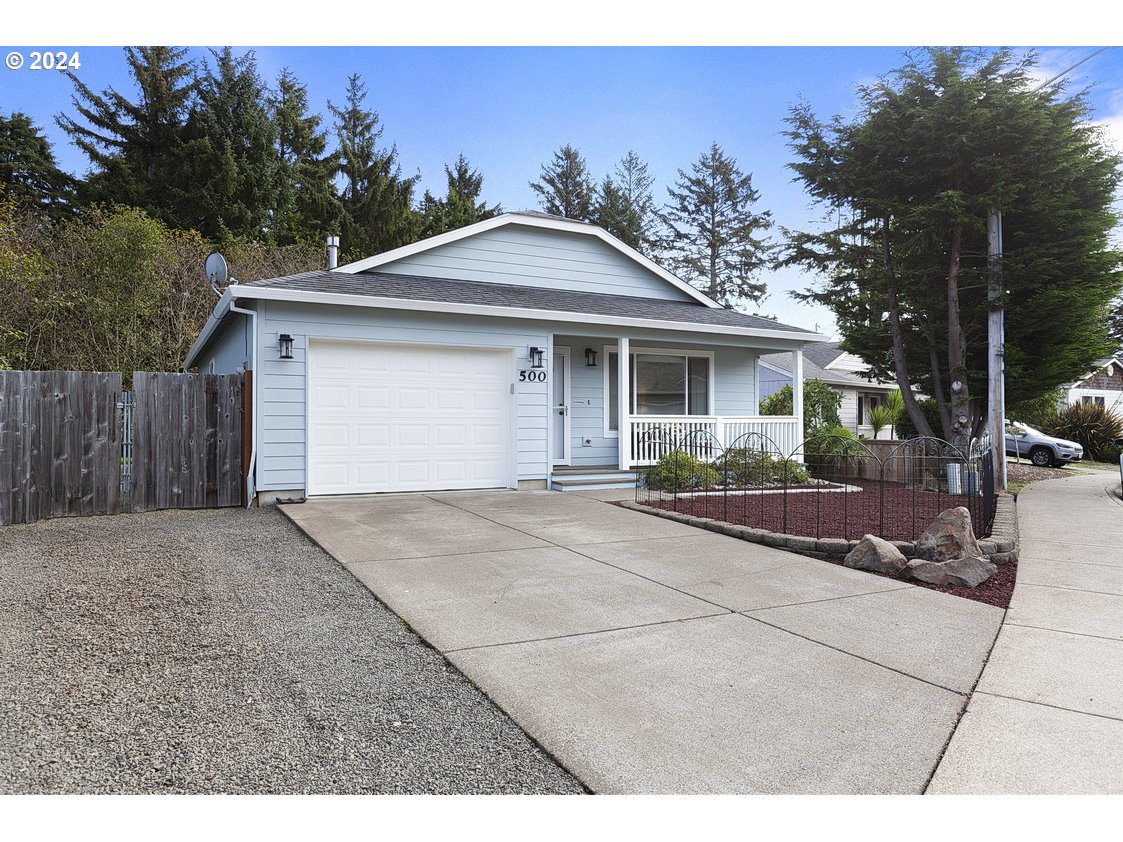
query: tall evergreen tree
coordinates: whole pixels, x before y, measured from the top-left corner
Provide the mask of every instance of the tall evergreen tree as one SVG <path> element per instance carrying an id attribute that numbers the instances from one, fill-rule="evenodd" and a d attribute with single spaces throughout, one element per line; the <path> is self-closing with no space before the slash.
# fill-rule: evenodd
<path id="1" fill-rule="evenodd" d="M 649 174 L 648 167 L 634 151 L 629 151 L 618 164 L 613 176 L 606 176 L 599 187 L 592 217 L 596 223 L 629 246 L 649 256 L 655 252 L 657 240 L 657 223 L 655 203 L 651 189 L 655 179 Z"/>
<path id="2" fill-rule="evenodd" d="M 327 153 L 327 134 L 320 128 L 321 117 L 308 111 L 307 89 L 289 69 L 285 67 L 278 76 L 276 89 L 268 98 L 269 113 L 276 130 L 276 154 L 278 166 L 278 192 L 274 217 L 271 224 L 271 233 L 278 243 L 286 244 L 307 241 L 321 241 L 326 234 L 337 234 L 343 210 L 335 191 L 334 178 L 338 165 L 336 153 Z"/>
<path id="3" fill-rule="evenodd" d="M 665 207 L 662 218 L 666 226 L 672 265 L 679 275 L 713 299 L 730 308 L 741 298 L 757 303 L 764 297 L 766 285 L 757 280 L 759 271 L 768 263 L 772 247 L 760 235 L 772 226 L 771 212 L 757 213 L 752 209 L 761 196 L 752 186 L 750 174 L 742 173 L 735 159 L 725 154 L 716 141 L 692 166 L 690 174 L 679 169 L 675 187 L 667 189 L 672 201 Z"/>
<path id="4" fill-rule="evenodd" d="M 367 92 L 359 74 L 349 76 L 345 105 L 339 108 L 328 102 L 328 107 L 335 118 L 335 129 L 338 141 L 338 174 L 343 176 L 341 199 L 344 211 L 342 222 L 342 248 L 349 259 L 358 259 L 398 247 L 415 240 L 420 228 L 420 220 L 412 206 L 413 189 L 420 176 L 402 178 L 395 145 L 388 150 L 378 147 L 383 131 L 377 113 L 364 108 Z"/>
<path id="5" fill-rule="evenodd" d="M 553 160 L 548 164 L 542 164 L 540 181 L 530 183 L 530 187 L 539 195 L 541 208 L 547 213 L 575 220 L 592 221 L 594 204 L 596 199 L 596 186 L 588 172 L 585 160 L 574 146 L 568 145 L 553 153 Z"/>
<path id="6" fill-rule="evenodd" d="M 421 204 L 421 212 L 424 219 L 423 236 L 432 236 L 491 218 L 503 212 L 499 205 L 490 206 L 480 200 L 483 177 L 477 170 L 473 170 L 465 156 L 461 153 L 452 167 L 445 165 L 447 184 L 446 196 L 441 200 L 426 191 Z"/>
<path id="7" fill-rule="evenodd" d="M 216 243 L 232 237 L 270 239 L 273 212 L 277 205 L 280 170 L 274 148 L 276 131 L 265 105 L 266 91 L 256 69 L 256 59 L 252 51 L 237 57 L 229 47 L 213 53 L 215 64 L 199 78 L 198 101 L 188 120 L 185 152 L 193 189 L 189 207 L 189 225 Z"/>
<path id="8" fill-rule="evenodd" d="M 58 168 L 50 143 L 26 114 L 16 112 L 7 118 L 0 116 L 0 188 L 8 198 L 46 218 L 56 219 L 67 214 L 73 209 L 74 191 L 74 180 Z"/>
<path id="9" fill-rule="evenodd" d="M 991 208 L 1003 213 L 1002 305 L 1006 306 L 1004 360 L 1008 403 L 1028 401 L 1082 375 L 1111 348 L 1106 339 L 1108 310 L 1121 285 L 1121 256 L 1107 241 L 1117 217 L 1110 208 L 1120 181 L 1120 159 L 1104 147 L 1083 97 L 1065 98 L 1056 87 L 1034 92 L 1029 73 L 1033 55 L 1017 60 L 1009 53 L 951 48 L 929 50 L 876 83 L 859 89 L 861 109 L 853 121 L 820 122 L 806 105 L 792 109 L 787 133 L 798 159 L 792 166 L 812 196 L 829 210 L 833 224 L 821 232 L 792 234 L 786 261 L 820 271 L 825 280 L 802 297 L 828 306 L 837 317 L 845 349 L 861 355 L 877 375 L 898 381 L 915 429 L 959 440 L 978 430 L 986 416 L 988 284 L 987 217 Z M 933 430 L 912 395 L 912 388 L 936 398 L 942 430 Z"/>
<path id="10" fill-rule="evenodd" d="M 56 121 L 90 160 L 93 170 L 79 186 L 79 198 L 84 201 L 140 207 L 154 217 L 176 226 L 185 225 L 181 205 L 191 192 L 185 172 L 184 137 L 186 118 L 195 93 L 194 69 L 182 47 L 125 47 L 129 72 L 137 88 L 136 101 L 110 88 L 97 95 L 72 72 L 67 73 L 75 88 L 72 104 L 86 125 L 67 115 L 58 115 Z"/>

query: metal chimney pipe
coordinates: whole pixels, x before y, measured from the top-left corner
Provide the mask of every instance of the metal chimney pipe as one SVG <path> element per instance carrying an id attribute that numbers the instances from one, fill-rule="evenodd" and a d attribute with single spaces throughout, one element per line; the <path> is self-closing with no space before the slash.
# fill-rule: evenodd
<path id="1" fill-rule="evenodd" d="M 328 269 L 332 270 L 336 268 L 338 264 L 338 259 L 339 235 L 329 235 L 326 240 L 328 251 Z"/>

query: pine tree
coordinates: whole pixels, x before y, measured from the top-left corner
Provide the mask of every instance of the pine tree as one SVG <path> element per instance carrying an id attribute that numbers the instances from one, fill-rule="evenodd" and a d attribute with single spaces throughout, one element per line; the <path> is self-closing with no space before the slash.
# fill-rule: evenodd
<path id="1" fill-rule="evenodd" d="M 74 180 L 58 168 L 50 143 L 26 114 L 15 112 L 8 118 L 0 117 L 0 188 L 6 197 L 48 219 L 57 219 L 68 214 L 73 209 L 74 193 Z"/>
<path id="2" fill-rule="evenodd" d="M 772 226 L 771 212 L 754 213 L 753 207 L 760 197 L 751 182 L 751 174 L 743 174 L 735 161 L 715 142 L 692 166 L 690 174 L 679 169 L 675 188 L 667 188 L 672 201 L 666 206 L 662 218 L 666 227 L 672 265 L 679 276 L 728 308 L 742 298 L 757 303 L 764 297 L 766 285 L 756 279 L 759 271 L 769 262 L 771 247 L 760 235 Z"/>
<path id="3" fill-rule="evenodd" d="M 657 241 L 655 204 L 651 190 L 654 180 L 649 173 L 647 164 L 642 161 L 634 151 L 629 151 L 616 167 L 614 176 L 605 176 L 597 192 L 597 198 L 592 217 L 593 221 L 629 246 L 648 256 L 654 253 Z"/>
<path id="4" fill-rule="evenodd" d="M 192 62 L 184 60 L 187 49 L 157 46 L 125 48 L 129 72 L 137 87 L 136 102 L 110 88 L 97 95 L 72 72 L 67 73 L 75 87 L 73 106 L 88 125 L 62 114 L 55 119 L 90 160 L 93 170 L 79 186 L 79 198 L 85 203 L 121 204 L 141 208 L 154 217 L 180 227 L 184 222 L 181 205 L 191 192 L 184 166 L 184 132 L 188 111 L 194 97 L 196 84 Z"/>
<path id="5" fill-rule="evenodd" d="M 397 158 L 397 148 L 381 149 L 379 145 L 383 130 L 377 113 L 364 108 L 366 89 L 357 73 L 349 77 L 345 105 L 339 108 L 328 102 L 328 107 L 335 118 L 335 127 L 338 143 L 338 173 L 344 177 L 341 197 L 344 213 L 342 220 L 342 247 L 350 259 L 357 259 L 386 251 L 414 241 L 420 229 L 419 215 L 412 208 L 413 188 L 421 176 L 402 178 Z"/>
<path id="6" fill-rule="evenodd" d="M 422 233 L 426 236 L 432 236 L 479 222 L 493 217 L 503 212 L 499 205 L 490 206 L 479 200 L 483 178 L 478 171 L 472 169 L 466 157 L 461 153 L 453 166 L 445 165 L 445 172 L 447 180 L 447 192 L 445 198 L 439 200 L 426 191 L 421 204 L 421 213 L 425 221 Z"/>
<path id="7" fill-rule="evenodd" d="M 229 238 L 270 239 L 272 234 L 272 216 L 278 200 L 280 170 L 274 149 L 276 130 L 265 107 L 266 91 L 257 73 L 253 51 L 237 57 L 229 47 L 213 53 L 215 69 L 208 68 L 198 83 L 198 103 L 189 116 L 185 152 L 193 189 L 189 205 L 188 224 L 212 241 L 220 242 Z"/>
<path id="8" fill-rule="evenodd" d="M 792 110 L 787 135 L 798 160 L 791 165 L 813 197 L 830 211 L 833 224 L 821 232 L 791 234 L 786 262 L 822 272 L 824 281 L 801 297 L 828 306 L 836 315 L 846 350 L 861 355 L 881 378 L 897 379 L 913 425 L 924 434 L 935 433 L 912 394 L 913 388 L 936 399 L 943 437 L 962 440 L 979 429 L 986 414 L 988 284 L 987 217 L 992 208 L 1003 213 L 1002 303 L 1006 308 L 1004 357 L 1007 402 L 1013 404 L 1030 400 L 1082 375 L 1111 348 L 1106 340 L 1108 311 L 1121 286 L 1121 254 L 1108 244 L 1116 218 L 1111 206 L 1120 180 L 1119 159 L 1102 144 L 1082 95 L 1066 99 L 1056 87 L 1034 92 L 1030 76 L 1033 54 L 1016 61 L 1008 51 L 930 49 L 874 84 L 859 89 L 861 108 L 854 120 L 820 122 L 806 105 Z"/>
<path id="9" fill-rule="evenodd" d="M 552 163 L 542 165 L 539 182 L 531 182 L 530 186 L 540 197 L 540 206 L 549 214 L 582 221 L 592 221 L 594 204 L 596 200 L 596 187 L 589 174 L 585 160 L 573 146 L 567 144 L 553 154 Z"/>
<path id="10" fill-rule="evenodd" d="M 338 165 L 336 153 L 325 153 L 327 146 L 327 134 L 320 129 L 321 117 L 308 111 L 307 89 L 289 69 L 285 67 L 278 76 L 276 90 L 268 98 L 269 113 L 276 130 L 276 154 L 278 166 L 278 194 L 271 232 L 277 242 L 283 244 L 312 241 L 321 242 L 326 235 L 338 233 L 343 209 L 336 195 L 333 181 Z"/>

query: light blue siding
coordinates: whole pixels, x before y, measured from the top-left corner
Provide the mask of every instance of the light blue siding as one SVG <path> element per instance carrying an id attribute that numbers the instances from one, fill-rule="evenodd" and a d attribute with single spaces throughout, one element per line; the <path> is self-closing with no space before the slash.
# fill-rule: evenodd
<path id="1" fill-rule="evenodd" d="M 307 404 L 307 355 L 309 339 L 342 340 L 514 350 L 516 369 L 530 368 L 526 358 L 528 346 L 547 347 L 549 334 L 559 326 L 545 322 L 262 300 L 259 307 L 258 390 L 258 488 L 262 491 L 305 488 Z M 584 325 L 575 334 L 556 333 L 553 344 L 571 348 L 571 461 L 573 465 L 614 464 L 617 458 L 618 439 L 604 434 L 605 345 L 616 345 L 618 332 L 610 327 Z M 757 412 L 756 355 L 784 347 L 779 341 L 752 341 L 765 349 L 746 347 L 747 339 L 686 333 L 675 335 L 655 330 L 628 330 L 633 347 L 707 351 L 714 353 L 714 413 L 730 415 L 753 415 Z M 545 480 L 551 418 L 549 382 L 519 382 L 513 372 L 514 455 L 516 480 Z M 248 319 L 240 317 L 214 346 L 216 355 L 239 366 L 244 359 L 232 350 L 244 347 L 244 330 L 248 330 Z M 293 360 L 279 360 L 278 335 L 286 332 L 294 337 Z M 584 348 L 596 348 L 599 357 L 597 367 L 584 366 Z M 581 445 L 585 436 L 592 438 L 592 447 Z M 241 345 L 232 337 L 243 337 Z"/>
<path id="2" fill-rule="evenodd" d="M 227 323 L 214 339 L 196 363 L 199 371 L 203 373 L 230 374 L 252 368 L 251 339 L 250 319 L 246 317 L 235 314 L 227 317 Z"/>
<path id="3" fill-rule="evenodd" d="M 605 379 L 607 375 L 607 357 L 603 348 L 616 343 L 589 336 L 579 337 L 558 334 L 554 338 L 554 347 L 569 347 L 571 355 L 571 401 L 570 405 L 571 441 L 571 466 L 616 464 L 618 460 L 618 435 L 605 436 Z M 757 411 L 756 388 L 756 351 L 748 348 L 693 344 L 673 341 L 649 341 L 637 340 L 632 342 L 633 354 L 637 348 L 670 349 L 701 353 L 713 352 L 714 402 L 713 415 L 755 415 Z M 584 350 L 591 346 L 598 354 L 597 367 L 587 367 L 584 361 Z M 586 436 L 592 440 L 591 446 L 583 446 Z"/>
<path id="4" fill-rule="evenodd" d="M 416 254 L 379 267 L 375 271 L 436 278 L 453 278 L 465 280 L 683 301 L 693 300 L 689 295 L 594 236 L 510 224 Z"/>
<path id="5" fill-rule="evenodd" d="M 401 344 L 438 345 L 515 349 L 518 368 L 528 368 L 527 352 L 528 346 L 546 347 L 547 335 L 544 327 L 516 320 L 495 321 L 491 319 L 322 305 L 265 302 L 259 329 L 260 359 L 259 386 L 261 390 L 258 453 L 258 486 L 259 490 L 305 489 L 307 356 L 309 339 L 354 340 Z M 546 479 L 547 383 L 512 380 L 515 388 L 516 472 L 518 480 Z M 278 359 L 278 336 L 282 333 L 293 335 L 293 360 Z"/>

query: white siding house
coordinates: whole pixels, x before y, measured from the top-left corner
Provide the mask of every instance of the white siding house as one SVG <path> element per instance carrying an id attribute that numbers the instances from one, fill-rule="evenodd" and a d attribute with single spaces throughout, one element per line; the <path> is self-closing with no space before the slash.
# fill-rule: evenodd
<path id="1" fill-rule="evenodd" d="M 1066 402 L 1070 405 L 1083 402 L 1099 404 L 1123 416 L 1123 364 L 1117 357 L 1098 361 L 1095 370 L 1067 389 Z"/>
<path id="2" fill-rule="evenodd" d="M 897 388 L 896 384 L 869 379 L 860 374 L 869 367 L 858 356 L 840 351 L 837 342 L 809 343 L 804 349 L 804 378 L 822 380 L 841 396 L 839 415 L 841 424 L 863 438 L 874 438 L 873 427 L 869 424 L 868 413 L 871 408 L 884 402 L 888 394 Z M 762 399 L 791 383 L 791 365 L 786 355 L 764 355 L 761 359 L 761 382 L 766 385 L 761 394 Z M 879 433 L 878 438 L 891 438 L 894 431 L 884 430 Z"/>
<path id="3" fill-rule="evenodd" d="M 666 436 L 696 429 L 723 442 L 755 429 L 792 448 L 802 439 L 800 418 L 759 418 L 759 360 L 762 354 L 784 354 L 798 372 L 805 344 L 824 338 L 809 331 L 722 308 L 667 271 L 593 225 L 532 213 L 508 214 L 341 267 L 228 287 L 185 361 L 185 367 L 222 373 L 253 369 L 253 479 L 255 490 L 266 497 L 479 488 L 567 488 L 627 481 L 634 466 L 652 462 Z M 281 356 L 282 337 L 291 338 L 291 356 Z"/>

